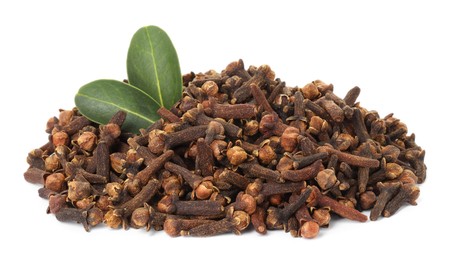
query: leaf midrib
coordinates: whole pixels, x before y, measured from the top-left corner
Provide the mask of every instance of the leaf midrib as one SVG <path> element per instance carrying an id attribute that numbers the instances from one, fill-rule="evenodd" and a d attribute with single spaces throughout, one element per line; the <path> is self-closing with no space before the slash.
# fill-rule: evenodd
<path id="1" fill-rule="evenodd" d="M 154 45 L 149 34 L 149 28 L 146 28 L 145 31 L 150 44 L 151 51 L 151 55 L 154 68 L 154 72 L 157 84 L 157 89 L 160 101 L 160 105 L 163 106 L 164 106 L 163 98 L 162 95 L 161 91 L 160 80 L 157 71 L 157 67 L 155 59 L 154 50 Z"/>
<path id="2" fill-rule="evenodd" d="M 87 95 L 79 93 L 77 93 L 76 96 L 80 96 L 84 97 L 88 99 L 94 100 L 98 102 L 107 104 L 118 108 L 128 113 L 128 114 L 132 114 L 151 123 L 154 123 L 155 121 L 147 117 L 132 111 L 128 109 L 118 105 L 111 102 L 109 102 Z"/>

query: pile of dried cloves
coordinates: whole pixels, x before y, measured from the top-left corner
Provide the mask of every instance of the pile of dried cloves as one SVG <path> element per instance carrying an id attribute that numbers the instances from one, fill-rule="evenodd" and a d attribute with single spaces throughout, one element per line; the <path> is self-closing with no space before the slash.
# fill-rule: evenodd
<path id="1" fill-rule="evenodd" d="M 286 86 L 267 65 L 245 69 L 243 62 L 239 60 L 230 64 L 220 73 L 213 71 L 197 74 L 191 73 L 183 76 L 184 90 L 183 98 L 169 110 L 162 108 L 157 112 L 162 118 L 137 135 L 122 132 L 121 127 L 127 115 L 119 110 L 106 125 L 98 125 L 79 114 L 77 109 L 60 111 L 59 117 L 53 117 L 47 122 L 48 143 L 30 152 L 27 159 L 30 167 L 23 175 L 27 181 L 45 185 L 39 191 L 40 196 L 49 200 L 48 212 L 55 214 L 58 220 L 82 223 L 86 230 L 103 222 L 111 228 L 127 227 L 164 230 L 170 235 L 209 236 L 230 232 L 238 234 L 252 226 L 259 234 L 265 234 L 267 230 L 282 229 L 294 236 L 310 238 L 317 236 L 320 227 L 328 227 L 332 213 L 355 221 L 366 222 L 368 217 L 360 211 L 371 209 L 370 220 L 376 220 L 379 216 L 390 217 L 405 203 L 415 205 L 419 192 L 418 184 L 425 180 L 424 150 L 415 143 L 415 134 L 408 135 L 407 126 L 391 114 L 381 118 L 376 111 L 368 111 L 356 102 L 360 89 L 354 86 L 343 99 L 334 94 L 332 85 L 316 80 L 300 88 Z"/>

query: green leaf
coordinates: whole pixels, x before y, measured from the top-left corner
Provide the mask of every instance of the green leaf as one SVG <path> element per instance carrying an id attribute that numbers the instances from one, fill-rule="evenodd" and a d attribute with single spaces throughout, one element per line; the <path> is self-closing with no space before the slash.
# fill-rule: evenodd
<path id="1" fill-rule="evenodd" d="M 139 129 L 147 127 L 160 117 L 155 113 L 160 106 L 154 99 L 137 87 L 115 80 L 100 79 L 87 84 L 81 87 L 75 97 L 75 103 L 78 108 L 80 113 L 92 121 L 101 124 L 106 124 L 115 113 L 119 110 L 127 111 L 127 116 L 122 128 L 125 131 L 137 133 Z"/>
<path id="2" fill-rule="evenodd" d="M 140 29 L 134 34 L 129 47 L 127 61 L 127 70 L 129 83 L 139 88 L 152 97 L 163 107 L 170 108 L 182 97 L 182 78 L 177 53 L 168 35 L 161 28 L 154 26 L 148 26 Z"/>

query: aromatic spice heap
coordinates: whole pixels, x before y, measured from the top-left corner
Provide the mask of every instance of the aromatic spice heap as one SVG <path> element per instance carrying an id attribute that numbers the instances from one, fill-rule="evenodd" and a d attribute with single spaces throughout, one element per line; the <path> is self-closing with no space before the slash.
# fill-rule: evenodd
<path id="1" fill-rule="evenodd" d="M 184 97 L 169 110 L 162 108 L 157 111 L 161 118 L 138 135 L 122 132 L 121 127 L 127 115 L 121 110 L 113 116 L 108 124 L 99 125 L 90 121 L 79 113 L 77 109 L 60 111 L 59 118 L 53 117 L 47 123 L 48 143 L 30 152 L 27 159 L 30 167 L 23 175 L 27 181 L 44 185 L 39 191 L 39 197 L 49 199 L 48 213 L 54 213 L 58 220 L 80 222 L 87 230 L 103 222 L 111 228 L 127 227 L 165 230 L 170 236 L 209 236 L 231 232 L 238 234 L 252 227 L 262 235 L 269 230 L 282 229 L 296 237 L 312 238 L 317 236 L 320 227 L 328 227 L 332 214 L 364 223 L 369 218 L 360 211 L 371 209 L 370 220 L 376 220 L 379 216 L 389 217 L 406 203 L 414 205 L 419 193 L 417 184 L 425 181 L 426 169 L 424 162 L 425 151 L 416 144 L 414 134 L 408 135 L 407 126 L 391 114 L 381 118 L 376 111 L 368 111 L 356 102 L 360 89 L 354 86 L 343 99 L 333 93 L 333 85 L 316 80 L 300 88 L 288 88 L 267 65 L 245 69 L 243 61 L 230 63 L 220 74 L 214 71 L 198 74 L 191 73 L 183 76 Z"/>

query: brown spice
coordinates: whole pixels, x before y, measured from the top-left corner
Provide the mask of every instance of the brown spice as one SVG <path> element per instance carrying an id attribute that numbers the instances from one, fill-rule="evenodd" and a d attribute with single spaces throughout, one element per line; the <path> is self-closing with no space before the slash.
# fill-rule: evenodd
<path id="1" fill-rule="evenodd" d="M 415 134 L 408 135 L 408 127 L 392 114 L 381 118 L 377 112 L 365 109 L 357 101 L 361 88 L 353 87 L 343 99 L 334 94 L 333 85 L 315 80 L 298 89 L 286 86 L 267 65 L 245 69 L 243 60 L 230 63 L 223 72 L 190 73 L 183 76 L 184 88 L 183 98 L 170 109 L 160 108 L 157 113 L 162 117 L 137 135 L 123 132 L 121 128 L 127 116 L 122 110 L 114 114 L 107 124 L 99 125 L 82 116 L 77 109 L 61 110 L 59 116 L 50 118 L 45 129 L 50 136 L 43 146 L 30 152 L 27 157 L 29 168 L 23 175 L 28 182 L 42 185 L 38 192 L 39 196 L 49 200 L 48 212 L 56 215 L 58 220 L 81 222 L 86 230 L 103 222 L 111 228 L 128 227 L 164 230 L 170 235 L 210 236 L 230 232 L 238 234 L 246 229 L 251 222 L 257 232 L 264 235 L 268 229 L 282 229 L 296 237 L 312 238 L 317 236 L 320 227 L 329 226 L 332 212 L 342 217 L 362 222 L 368 218 L 358 210 L 371 209 L 370 219 L 375 220 L 380 216 L 390 217 L 405 203 L 415 205 L 419 194 L 418 184 L 426 179 L 425 151 L 415 143 Z"/>

